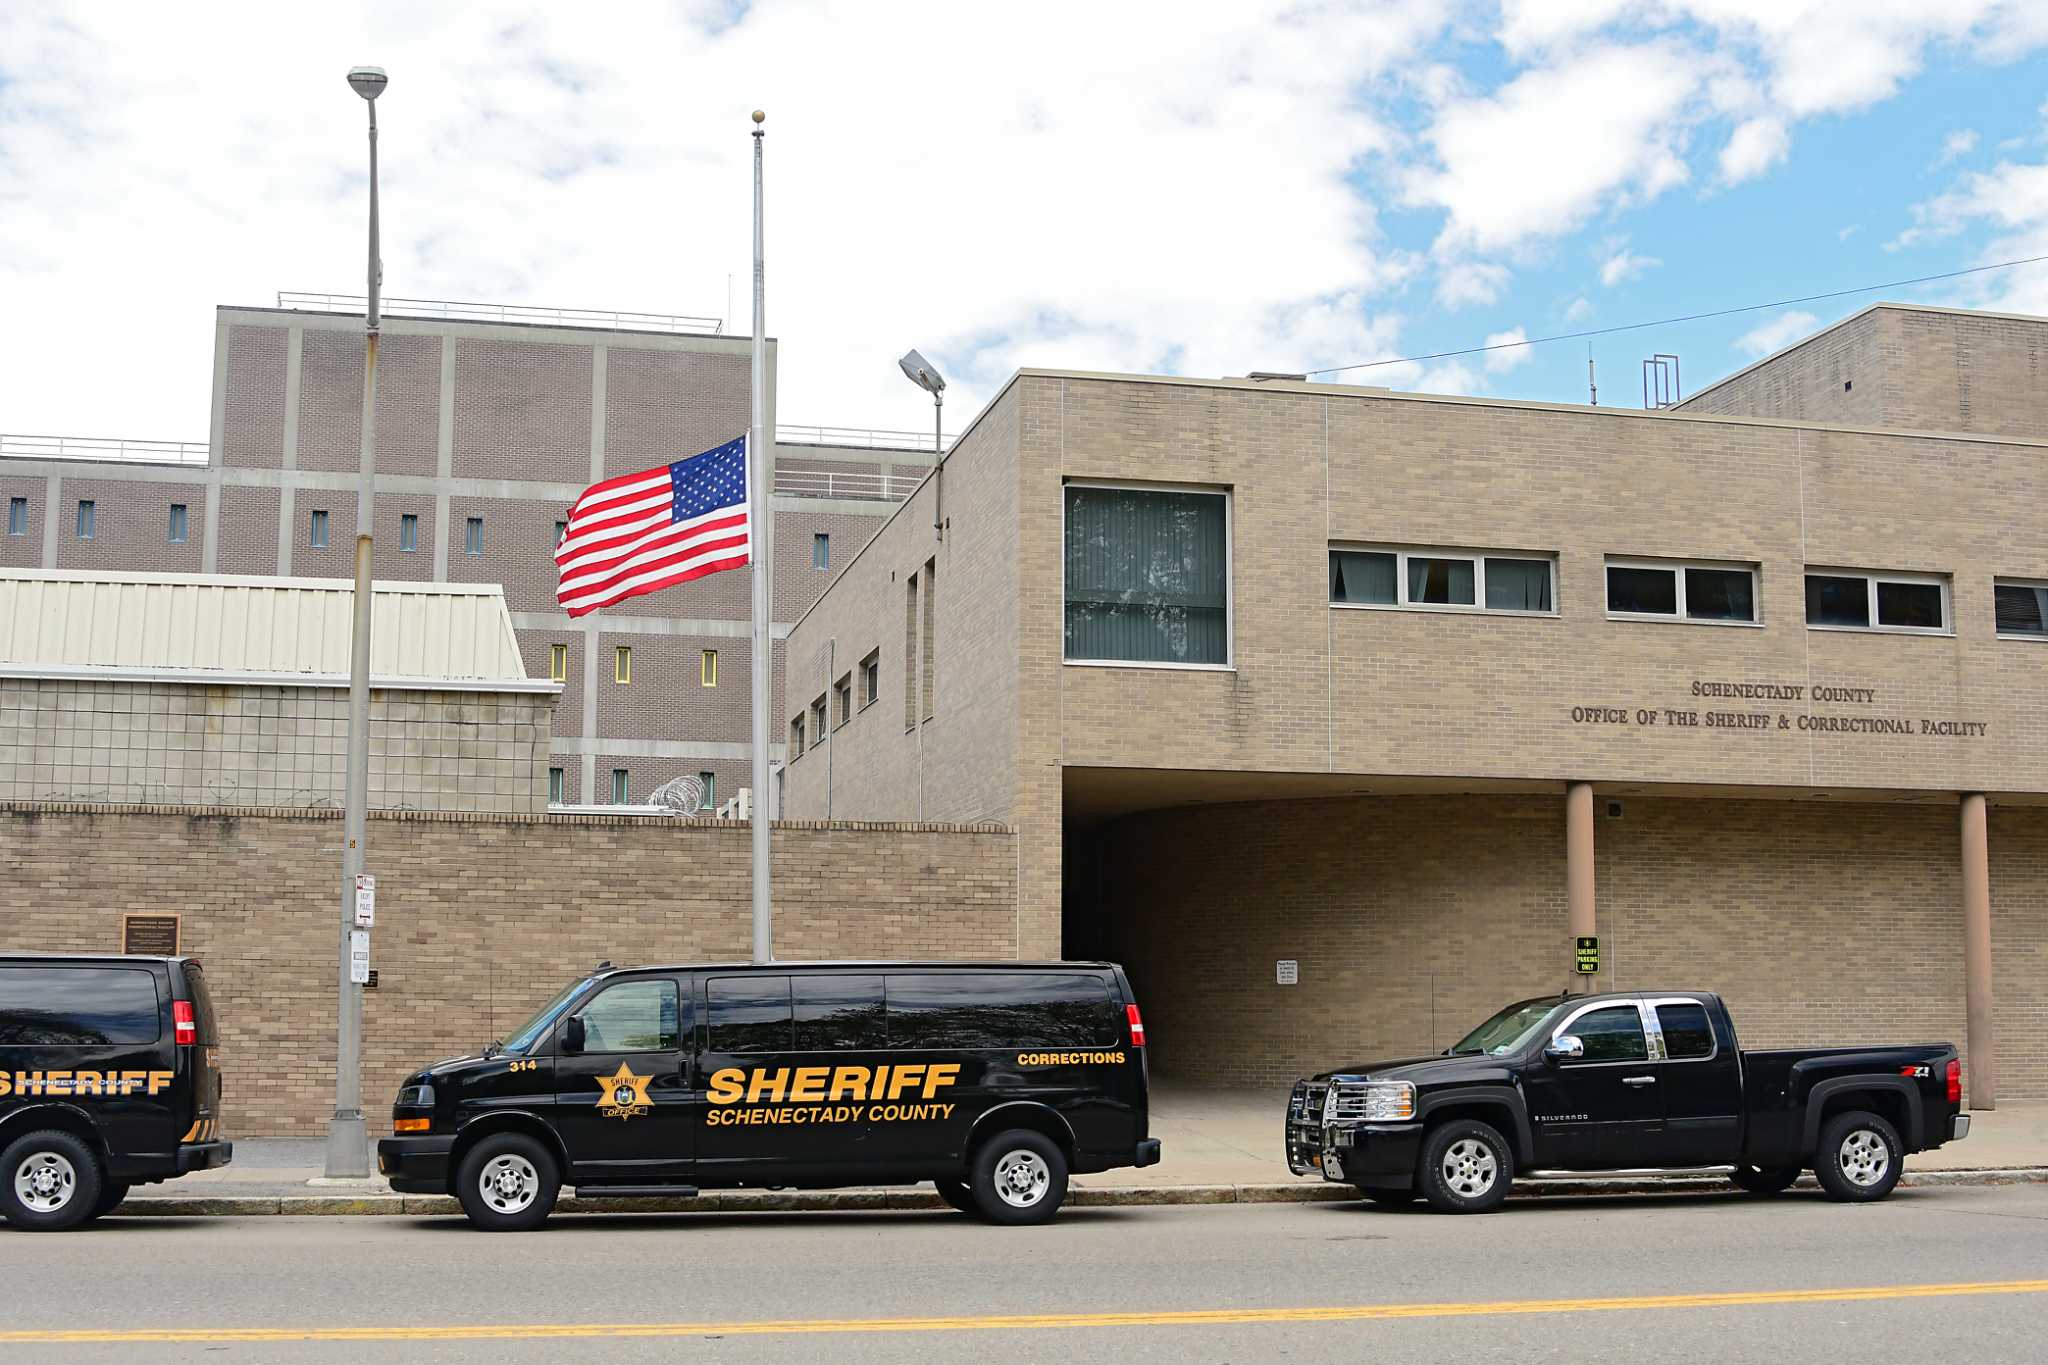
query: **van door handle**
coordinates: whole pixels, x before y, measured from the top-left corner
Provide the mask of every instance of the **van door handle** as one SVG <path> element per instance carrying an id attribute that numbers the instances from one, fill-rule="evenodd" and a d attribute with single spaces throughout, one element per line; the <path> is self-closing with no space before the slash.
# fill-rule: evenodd
<path id="1" fill-rule="evenodd" d="M 1622 1083 L 1629 1086 L 1638 1087 L 1652 1084 L 1656 1081 L 1654 1076 L 1623 1077 Z"/>

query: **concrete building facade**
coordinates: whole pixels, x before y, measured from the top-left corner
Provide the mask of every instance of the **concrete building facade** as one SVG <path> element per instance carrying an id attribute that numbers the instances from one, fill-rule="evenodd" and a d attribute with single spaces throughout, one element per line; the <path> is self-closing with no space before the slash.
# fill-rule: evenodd
<path id="1" fill-rule="evenodd" d="M 999 820 L 1017 828 L 1022 951 L 1121 957 L 1157 1017 L 1161 1070 L 1190 1080 L 1280 1081 L 1311 1063 L 1439 1048 L 1503 1000 L 1568 985 L 1717 987 L 1743 1012 L 1749 1045 L 1931 1034 L 1966 1045 L 1972 1101 L 2048 1093 L 2048 1068 L 2024 1042 L 2048 1011 L 2048 560 L 2048 428 L 2033 413 L 2040 386 L 1933 384 L 1901 358 L 1861 369 L 1847 391 L 1861 407 L 1793 418 L 1776 409 L 1840 391 L 1822 352 L 1888 357 L 1887 345 L 1969 347 L 1972 374 L 2024 373 L 2048 322 L 1879 308 L 1806 347 L 1668 413 L 1435 396 L 1311 384 L 1020 371 L 791 632 L 784 809 L 798 818 Z M 1574 976 L 1576 936 L 1600 938 L 1600 972 Z"/>

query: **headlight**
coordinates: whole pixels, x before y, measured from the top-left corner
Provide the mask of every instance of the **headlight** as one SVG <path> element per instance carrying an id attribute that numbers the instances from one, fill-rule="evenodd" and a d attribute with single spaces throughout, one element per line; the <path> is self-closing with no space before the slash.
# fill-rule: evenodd
<path id="1" fill-rule="evenodd" d="M 395 1104 L 401 1107 L 432 1107 L 435 1103 L 435 1093 L 431 1084 L 417 1084 L 402 1087 L 398 1092 Z"/>
<path id="2" fill-rule="evenodd" d="M 1370 1082 L 1364 1088 L 1364 1118 L 1369 1121 L 1395 1121 L 1412 1119 L 1415 1114 L 1415 1087 L 1409 1082 Z"/>

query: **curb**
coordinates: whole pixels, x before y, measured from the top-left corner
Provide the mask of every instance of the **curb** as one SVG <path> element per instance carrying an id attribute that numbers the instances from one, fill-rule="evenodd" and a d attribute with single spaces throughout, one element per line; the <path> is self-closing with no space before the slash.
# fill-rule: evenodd
<path id="1" fill-rule="evenodd" d="M 702 1213 L 725 1212 L 933 1210 L 947 1207 L 931 1190 L 915 1188 L 808 1191 L 721 1191 L 690 1198 L 650 1199 L 563 1198 L 556 1208 L 560 1213 Z M 120 1216 L 161 1217 L 331 1216 L 439 1216 L 460 1214 L 458 1202 L 447 1196 L 370 1194 L 187 1197 L 138 1195 L 119 1208 Z M 1357 1197 L 1348 1185 L 1293 1183 L 1134 1187 L 1072 1186 L 1067 1201 L 1073 1207 L 1119 1207 L 1340 1202 Z M 1605 1196 L 1733 1193 L 1732 1186 L 1721 1176 L 1686 1177 L 1556 1178 L 1519 1182 L 1509 1197 L 1520 1200 Z M 1900 1178 L 1900 1187 L 1993 1186 L 2048 1182 L 2048 1167 L 1908 1172 Z M 1803 1176 L 1795 1189 L 1816 1189 L 1812 1176 Z"/>

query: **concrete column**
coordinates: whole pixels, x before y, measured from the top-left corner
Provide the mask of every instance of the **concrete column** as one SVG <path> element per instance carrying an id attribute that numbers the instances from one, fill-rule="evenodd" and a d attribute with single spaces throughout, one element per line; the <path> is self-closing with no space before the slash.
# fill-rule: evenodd
<path id="1" fill-rule="evenodd" d="M 1965 793 L 1960 800 L 1960 840 L 1966 986 L 1968 1096 L 1970 1109 L 1995 1109 L 1996 1058 L 1990 922 L 1990 896 L 1986 799 L 1982 794 Z"/>
<path id="2" fill-rule="evenodd" d="M 1566 830 L 1568 933 L 1573 937 L 1596 935 L 1594 804 L 1592 784 L 1585 782 L 1568 783 L 1566 794 Z M 1568 947 L 1565 959 L 1569 965 L 1573 959 Z"/>

